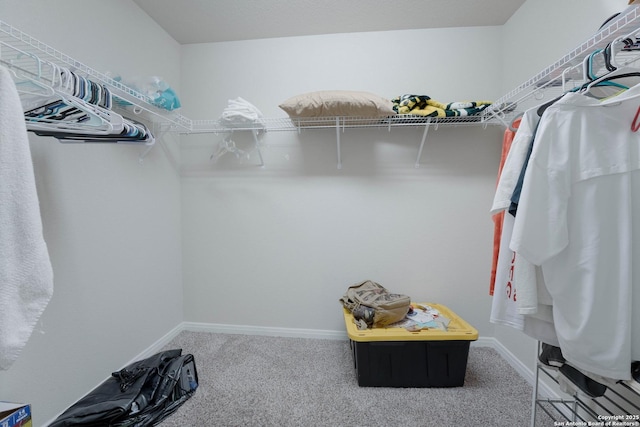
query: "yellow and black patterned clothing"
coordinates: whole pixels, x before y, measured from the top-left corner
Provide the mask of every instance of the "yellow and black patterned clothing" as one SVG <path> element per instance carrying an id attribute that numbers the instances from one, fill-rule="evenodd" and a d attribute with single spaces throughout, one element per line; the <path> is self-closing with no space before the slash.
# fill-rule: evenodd
<path id="1" fill-rule="evenodd" d="M 394 111 L 400 114 L 418 115 L 426 117 L 458 117 L 474 115 L 479 113 L 492 103 L 488 101 L 473 101 L 453 102 L 446 104 L 436 101 L 425 95 L 406 94 L 392 99 Z"/>

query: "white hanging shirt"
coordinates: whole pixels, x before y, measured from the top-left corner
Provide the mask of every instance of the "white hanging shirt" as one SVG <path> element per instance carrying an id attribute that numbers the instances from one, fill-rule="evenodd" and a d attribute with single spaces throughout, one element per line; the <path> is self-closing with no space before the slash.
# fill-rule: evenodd
<path id="1" fill-rule="evenodd" d="M 553 313 L 557 335 L 564 357 L 578 368 L 613 379 L 630 379 L 630 361 L 640 359 L 640 136 L 630 128 L 640 104 L 640 85 L 603 102 L 580 94 L 568 94 L 547 109 L 538 127 L 535 143 L 525 176 L 510 247 L 535 265 L 541 265 L 547 287 L 553 300 Z"/>
<path id="2" fill-rule="evenodd" d="M 516 187 L 521 171 L 525 163 L 529 146 L 535 135 L 537 125 L 540 119 L 537 113 L 537 107 L 525 111 L 506 158 L 502 171 L 499 176 L 492 206 L 490 212 L 493 215 L 510 207 L 511 202 L 511 198 Z"/>
<path id="3" fill-rule="evenodd" d="M 505 213 L 503 222 L 496 276 L 490 319 L 491 323 L 506 325 L 522 331 L 526 334 L 540 341 L 554 345 L 559 345 L 554 328 L 549 299 L 545 297 L 547 293 L 542 279 L 538 273 L 538 268 L 532 265 L 525 259 L 516 255 L 509 248 L 514 219 L 511 214 Z M 498 181 L 491 210 L 492 214 L 508 209 L 511 203 L 511 199 L 526 161 L 529 147 L 535 135 L 536 128 L 540 119 L 536 107 L 525 111 L 513 140 Z"/>
<path id="4" fill-rule="evenodd" d="M 498 256 L 495 285 L 490 318 L 490 323 L 500 324 L 512 327 L 521 331 L 524 329 L 524 316 L 518 313 L 516 301 L 516 283 L 514 279 L 515 255 L 507 246 L 511 238 L 514 219 L 512 215 L 506 214 L 504 217 L 501 238 L 501 245 Z"/>

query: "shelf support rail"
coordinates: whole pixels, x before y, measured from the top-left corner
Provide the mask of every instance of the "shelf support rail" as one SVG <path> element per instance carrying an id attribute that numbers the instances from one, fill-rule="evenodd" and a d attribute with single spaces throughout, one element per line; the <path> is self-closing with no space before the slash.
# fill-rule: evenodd
<path id="1" fill-rule="evenodd" d="M 337 169 L 342 169 L 341 152 L 341 148 L 340 127 L 340 118 L 336 116 L 336 130 L 337 152 Z"/>
<path id="2" fill-rule="evenodd" d="M 415 168 L 419 168 L 420 166 L 420 161 L 422 154 L 424 146 L 429 130 L 431 122 L 431 117 L 429 117 L 426 122 L 425 124 L 425 128 L 423 133 L 416 160 L 415 164 Z"/>
<path id="3" fill-rule="evenodd" d="M 262 154 L 260 148 L 258 134 L 258 130 L 255 129 L 251 131 L 254 139 L 255 146 L 255 150 L 256 150 L 259 157 L 260 163 L 260 167 L 264 167 L 265 165 Z"/>
<path id="4" fill-rule="evenodd" d="M 532 407 L 531 416 L 530 427 L 535 427 L 536 420 L 537 406 L 539 387 L 538 389 L 539 381 L 539 370 L 537 360 L 535 360 L 534 363 L 535 364 L 534 369 L 534 379 L 532 396 L 532 400 L 531 409 Z M 541 345 L 540 341 L 537 341 L 536 346 L 536 355 L 540 354 L 541 349 Z"/>

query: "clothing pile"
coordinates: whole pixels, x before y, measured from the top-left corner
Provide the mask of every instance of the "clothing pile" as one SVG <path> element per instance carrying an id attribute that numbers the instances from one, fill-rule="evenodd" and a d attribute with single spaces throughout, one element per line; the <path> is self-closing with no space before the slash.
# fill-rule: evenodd
<path id="1" fill-rule="evenodd" d="M 399 114 L 417 115 L 427 117 L 462 117 L 476 115 L 492 104 L 490 101 L 470 101 L 443 103 L 432 99 L 426 95 L 405 94 L 392 99 L 394 111 Z"/>
<path id="2" fill-rule="evenodd" d="M 394 328 L 403 328 L 411 332 L 416 332 L 425 329 L 436 329 L 444 331 L 447 331 L 451 320 L 445 316 L 443 316 L 437 308 L 424 304 L 411 303 L 410 308 L 404 319 L 390 325 L 388 326 Z"/>
<path id="3" fill-rule="evenodd" d="M 255 144 L 251 150 L 244 150 L 237 145 L 231 134 L 225 136 L 218 144 L 215 151 L 211 156 L 211 161 L 217 161 L 219 158 L 228 153 L 234 154 L 238 159 L 243 158 L 250 158 L 253 151 L 259 151 L 259 146 L 258 135 L 264 133 L 266 126 L 262 113 L 259 109 L 249 102 L 238 96 L 237 98 L 228 100 L 228 105 L 221 114 L 218 121 L 221 126 L 228 129 L 249 129 L 254 130 Z"/>
<path id="4" fill-rule="evenodd" d="M 181 108 L 181 103 L 178 96 L 172 87 L 162 78 L 157 76 L 141 77 L 136 77 L 128 79 L 124 82 L 121 76 L 115 76 L 113 81 L 125 84 L 128 87 L 148 97 L 151 104 L 159 108 L 171 111 Z M 125 107 L 134 105 L 118 97 L 115 102 L 121 106 Z"/>
<path id="5" fill-rule="evenodd" d="M 228 105 L 222 113 L 219 119 L 220 123 L 224 126 L 230 128 L 242 127 L 249 126 L 253 128 L 265 128 L 265 124 L 262 113 L 259 109 L 249 102 L 238 96 L 237 98 L 228 100 Z"/>

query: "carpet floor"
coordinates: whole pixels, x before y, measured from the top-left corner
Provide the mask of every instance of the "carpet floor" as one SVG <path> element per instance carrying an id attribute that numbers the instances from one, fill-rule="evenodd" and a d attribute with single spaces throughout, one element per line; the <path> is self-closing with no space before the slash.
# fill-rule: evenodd
<path id="1" fill-rule="evenodd" d="M 464 386 L 447 388 L 414 388 L 358 387 L 349 341 L 255 336 L 184 331 L 173 339 L 164 349 L 179 348 L 194 355 L 199 379 L 198 392 L 160 425 L 164 427 L 193 426 L 203 427 L 260 426 L 294 427 L 303 426 L 439 426 L 530 426 L 532 388 L 494 349 L 470 346 Z M 552 426 L 554 421 L 539 413 L 537 426 Z"/>

